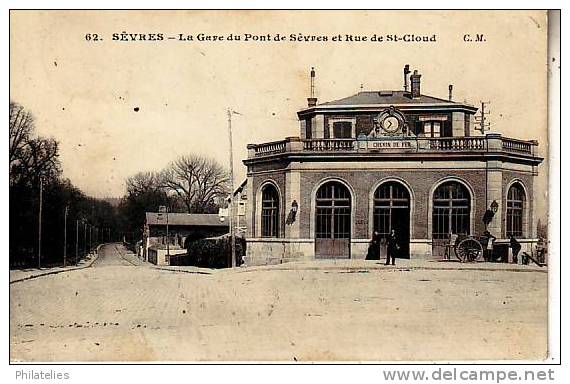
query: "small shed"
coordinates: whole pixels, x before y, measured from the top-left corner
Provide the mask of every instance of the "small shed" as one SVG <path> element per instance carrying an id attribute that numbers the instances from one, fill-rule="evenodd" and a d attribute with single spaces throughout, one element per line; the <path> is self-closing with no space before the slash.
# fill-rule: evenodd
<path id="1" fill-rule="evenodd" d="M 160 248 L 164 249 L 168 248 L 171 254 L 177 254 L 186 249 L 187 242 L 209 237 L 222 235 L 229 232 L 229 227 L 227 221 L 221 221 L 219 214 L 198 214 L 146 212 L 142 255 L 145 260 L 158 262 L 157 258 L 149 258 L 149 249 Z M 168 264 L 167 257 L 163 264 Z"/>

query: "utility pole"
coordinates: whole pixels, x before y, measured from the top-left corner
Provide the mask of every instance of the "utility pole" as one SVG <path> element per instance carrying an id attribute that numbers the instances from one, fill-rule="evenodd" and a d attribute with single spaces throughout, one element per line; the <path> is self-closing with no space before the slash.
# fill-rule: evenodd
<path id="1" fill-rule="evenodd" d="M 75 256 L 75 265 L 77 265 L 78 261 L 78 252 L 79 242 L 79 221 L 80 220 L 76 219 L 76 237 Z"/>
<path id="2" fill-rule="evenodd" d="M 480 116 L 475 116 L 475 121 L 479 126 L 478 131 L 479 129 L 483 135 L 486 131 L 490 130 L 490 122 L 488 122 L 488 115 L 490 115 L 490 111 L 486 108 L 491 103 L 489 102 L 481 101 L 481 103 Z"/>
<path id="3" fill-rule="evenodd" d="M 38 269 L 41 269 L 41 251 L 42 229 L 42 215 L 43 193 L 43 178 L 41 175 L 39 179 L 40 184 L 39 197 L 39 204 L 38 225 Z"/>
<path id="4" fill-rule="evenodd" d="M 170 263 L 169 244 L 170 240 L 169 235 L 169 207 L 167 203 L 166 208 L 166 225 L 167 249 L 167 258 L 169 265 Z"/>
<path id="5" fill-rule="evenodd" d="M 87 225 L 88 225 L 86 221 L 84 221 L 84 252 L 84 256 L 88 255 L 87 254 Z"/>
<path id="6" fill-rule="evenodd" d="M 233 194 L 234 190 L 234 184 L 233 161 L 233 143 L 232 132 L 231 117 L 232 113 L 236 113 L 229 108 L 227 109 L 228 123 L 229 147 L 230 175 L 230 183 L 231 187 L 230 194 L 229 220 L 230 230 L 231 252 L 231 260 L 227 265 L 233 268 L 236 266 L 236 257 L 234 225 L 234 198 Z"/>
<path id="7" fill-rule="evenodd" d="M 64 217 L 64 245 L 63 260 L 63 264 L 65 268 L 67 265 L 67 221 L 68 209 L 68 205 L 65 206 Z"/>

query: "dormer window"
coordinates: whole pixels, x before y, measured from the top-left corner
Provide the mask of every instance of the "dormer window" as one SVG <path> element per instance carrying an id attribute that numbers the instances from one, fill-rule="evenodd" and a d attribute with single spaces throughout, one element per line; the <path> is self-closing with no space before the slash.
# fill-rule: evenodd
<path id="1" fill-rule="evenodd" d="M 333 132 L 334 138 L 351 138 L 352 136 L 352 123 L 350 122 L 334 122 L 333 125 Z"/>
<path id="2" fill-rule="evenodd" d="M 346 139 L 353 138 L 356 136 L 355 132 L 356 120 L 353 118 L 329 118 L 328 126 L 329 130 L 330 137 L 336 139 Z"/>
<path id="3" fill-rule="evenodd" d="M 441 137 L 441 128 L 442 122 L 438 121 L 427 121 L 425 122 L 424 123 L 424 128 L 423 132 L 425 137 Z"/>

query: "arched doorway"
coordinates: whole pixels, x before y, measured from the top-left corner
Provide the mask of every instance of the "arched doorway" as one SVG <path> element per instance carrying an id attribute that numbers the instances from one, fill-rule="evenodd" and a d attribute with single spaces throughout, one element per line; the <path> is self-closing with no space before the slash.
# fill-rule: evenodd
<path id="1" fill-rule="evenodd" d="M 315 205 L 315 258 L 350 258 L 351 218 L 351 194 L 347 187 L 341 183 L 336 181 L 331 181 L 322 185 L 317 191 Z"/>
<path id="2" fill-rule="evenodd" d="M 373 201 L 373 225 L 374 231 L 378 231 L 382 239 L 386 239 L 392 230 L 394 230 L 400 247 L 398 257 L 405 258 L 409 258 L 410 224 L 410 195 L 406 187 L 398 182 L 390 181 L 382 184 L 375 190 Z M 381 250 L 384 251 L 384 246 Z"/>
<path id="3" fill-rule="evenodd" d="M 432 251 L 434 256 L 444 256 L 445 252 L 445 247 L 449 244 L 450 234 L 456 234 L 471 235 L 471 201 L 470 194 L 466 186 L 456 181 L 447 181 L 438 186 L 433 195 L 432 224 L 432 242 L 433 246 Z"/>

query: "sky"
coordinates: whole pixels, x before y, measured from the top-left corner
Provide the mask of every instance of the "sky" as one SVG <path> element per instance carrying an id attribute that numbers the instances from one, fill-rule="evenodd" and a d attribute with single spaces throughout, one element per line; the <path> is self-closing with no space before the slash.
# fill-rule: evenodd
<path id="1" fill-rule="evenodd" d="M 363 90 L 401 90 L 403 81 L 402 68 L 406 64 L 422 73 L 422 93 L 447 99 L 449 83 L 454 85 L 454 99 L 479 106 L 481 101 L 489 101 L 491 131 L 510 137 L 539 140 L 539 155 L 548 156 L 546 93 L 547 87 L 546 14 L 538 11 L 491 12 L 487 11 L 422 12 L 384 11 L 90 11 L 10 11 L 10 98 L 35 114 L 37 134 L 54 137 L 59 141 L 63 174 L 87 194 L 98 197 L 119 197 L 125 193 L 125 178 L 141 171 L 158 171 L 181 155 L 193 153 L 212 157 L 229 166 L 227 107 L 240 112 L 232 118 L 235 179 L 236 185 L 245 178 L 246 170 L 241 161 L 247 157 L 246 144 L 271 141 L 300 135 L 296 112 L 305 107 L 309 91 L 309 71 L 312 66 L 316 71 L 316 94 L 320 102 L 343 98 Z M 340 34 L 344 41 L 346 34 L 371 37 L 391 34 L 436 37 L 436 42 L 335 42 L 330 38 Z M 212 37 L 249 34 L 260 36 L 280 34 L 286 37 L 286 41 L 196 41 L 199 33 Z M 112 36 L 123 32 L 134 34 L 163 34 L 163 41 L 115 41 Z M 547 160 L 536 178 L 538 197 L 547 193 Z M 290 42 L 290 34 L 308 36 L 329 36 L 326 42 Z M 486 42 L 464 42 L 464 34 L 483 34 Z M 180 35 L 193 35 L 193 41 L 169 40 Z M 99 41 L 86 40 L 87 33 L 98 35 Z"/>

